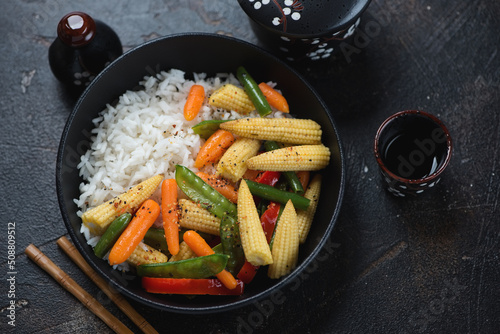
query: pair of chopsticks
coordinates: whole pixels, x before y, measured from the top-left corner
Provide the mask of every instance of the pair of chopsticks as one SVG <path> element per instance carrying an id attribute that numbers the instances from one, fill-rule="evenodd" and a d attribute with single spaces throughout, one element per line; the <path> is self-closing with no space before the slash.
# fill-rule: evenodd
<path id="1" fill-rule="evenodd" d="M 30 244 L 25 250 L 26 255 L 48 273 L 64 288 L 71 293 L 90 310 L 108 325 L 111 329 L 117 333 L 134 333 L 107 310 L 93 297 L 87 292 L 67 274 L 55 264 L 33 244 Z M 88 277 L 143 331 L 148 334 L 158 333 L 127 301 L 100 276 L 93 270 L 70 241 L 64 235 L 56 241 L 63 250 Z"/>

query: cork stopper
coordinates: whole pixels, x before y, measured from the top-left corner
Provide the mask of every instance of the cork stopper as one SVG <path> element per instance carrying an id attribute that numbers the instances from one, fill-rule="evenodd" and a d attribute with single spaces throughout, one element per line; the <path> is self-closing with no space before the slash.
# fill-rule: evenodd
<path id="1" fill-rule="evenodd" d="M 60 21 L 57 27 L 57 33 L 62 42 L 71 47 L 78 47 L 86 45 L 92 40 L 95 35 L 96 29 L 95 21 L 87 14 L 82 12 L 72 12 L 65 15 Z"/>

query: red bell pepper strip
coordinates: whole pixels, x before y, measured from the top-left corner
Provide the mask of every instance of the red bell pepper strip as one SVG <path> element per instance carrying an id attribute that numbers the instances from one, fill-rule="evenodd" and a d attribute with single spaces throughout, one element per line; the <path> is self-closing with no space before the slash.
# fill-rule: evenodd
<path id="1" fill-rule="evenodd" d="M 242 267 L 237 275 L 237 278 L 247 284 L 251 282 L 255 276 L 259 267 L 253 265 L 247 261 L 246 261 Z"/>
<path id="2" fill-rule="evenodd" d="M 263 228 L 268 243 L 270 243 L 275 227 L 279 213 L 280 209 L 280 204 L 275 202 L 271 202 L 268 206 L 267 210 L 262 214 L 261 219 L 261 224 Z"/>
<path id="3" fill-rule="evenodd" d="M 244 288 L 244 284 L 242 280 L 237 280 L 237 285 L 235 289 L 228 289 L 217 279 L 196 279 L 174 278 L 164 278 L 142 277 L 142 285 L 145 290 L 150 293 L 171 294 L 200 295 L 239 295 L 243 294 Z"/>
<path id="4" fill-rule="evenodd" d="M 263 173 L 258 176 L 255 180 L 255 182 L 268 185 L 270 186 L 274 186 L 278 181 L 281 175 L 281 173 L 276 171 L 264 171 Z"/>

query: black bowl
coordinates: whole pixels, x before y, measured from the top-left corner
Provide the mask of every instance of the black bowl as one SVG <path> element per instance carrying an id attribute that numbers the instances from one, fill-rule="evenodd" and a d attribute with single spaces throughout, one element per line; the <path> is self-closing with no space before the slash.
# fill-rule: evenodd
<path id="1" fill-rule="evenodd" d="M 189 33 L 169 36 L 150 41 L 125 53 L 101 72 L 82 95 L 68 119 L 63 132 L 57 158 L 56 178 L 59 203 L 64 222 L 76 247 L 95 270 L 126 296 L 150 306 L 164 310 L 185 313 L 205 313 L 227 310 L 242 306 L 268 295 L 276 289 L 280 289 L 290 282 L 313 260 L 327 240 L 333 228 L 339 212 L 345 181 L 343 155 L 337 130 L 326 105 L 308 83 L 292 69 L 278 59 L 252 44 L 233 38 L 214 34 Z M 323 183 L 321 196 L 314 223 L 307 240 L 300 248 L 298 266 L 291 274 L 278 280 L 267 279 L 266 270 L 261 270 L 252 283 L 247 285 L 243 296 L 198 296 L 191 299 L 184 296 L 164 295 L 147 293 L 141 286 L 139 279 L 130 274 L 122 273 L 112 269 L 107 262 L 96 257 L 80 231 L 81 221 L 76 213 L 78 209 L 72 199 L 79 197 L 79 185 L 82 181 L 76 168 L 80 157 L 89 147 L 90 132 L 93 127 L 92 121 L 107 103 L 111 103 L 128 89 L 134 89 L 144 77 L 162 70 L 177 68 L 189 73 L 202 72 L 212 75 L 223 72 L 234 72 L 239 65 L 244 66 L 258 82 L 271 80 L 278 83 L 288 101 L 293 115 L 299 118 L 310 118 L 321 124 L 323 131 L 323 143 L 331 149 L 332 154 L 330 166 L 322 171 Z"/>

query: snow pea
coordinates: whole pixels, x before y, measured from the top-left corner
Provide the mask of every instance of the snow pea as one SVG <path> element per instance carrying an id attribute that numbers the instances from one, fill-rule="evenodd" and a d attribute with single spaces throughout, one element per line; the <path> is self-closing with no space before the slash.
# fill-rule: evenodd
<path id="1" fill-rule="evenodd" d="M 192 128 L 195 134 L 197 134 L 204 139 L 207 139 L 220 128 L 220 124 L 228 121 L 230 120 L 205 120 L 193 126 Z"/>
<path id="2" fill-rule="evenodd" d="M 207 278 L 215 275 L 222 271 L 226 266 L 228 260 L 228 256 L 223 254 L 210 254 L 212 255 L 203 256 L 179 261 L 159 263 L 139 265 L 137 268 L 137 273 L 139 276 L 170 278 Z"/>
<path id="3" fill-rule="evenodd" d="M 225 212 L 234 217 L 237 217 L 237 209 L 235 204 L 231 202 L 204 181 L 193 172 L 186 167 L 180 165 L 176 165 L 175 179 L 179 187 L 191 200 L 200 205 L 221 219 Z"/>
<path id="4" fill-rule="evenodd" d="M 215 253 L 216 254 L 224 254 L 223 252 L 223 248 L 221 243 L 217 244 L 216 246 L 212 247 L 212 249 Z"/>
<path id="5" fill-rule="evenodd" d="M 126 228 L 132 217 L 131 213 L 124 213 L 115 219 L 109 226 L 101 237 L 98 242 L 94 248 L 94 253 L 97 257 L 102 258 L 110 250 L 125 228 Z"/>
<path id="6" fill-rule="evenodd" d="M 146 233 L 145 237 L 144 238 L 144 242 L 150 246 L 161 251 L 161 252 L 166 254 L 169 255 L 168 248 L 165 236 L 164 229 L 162 228 L 150 228 Z"/>
<path id="7" fill-rule="evenodd" d="M 223 253 L 229 256 L 229 257 L 226 269 L 232 274 L 236 276 L 245 262 L 245 258 L 241 242 L 239 230 L 239 226 L 236 219 L 226 213 L 221 220 L 220 227 L 220 234 L 221 244 L 223 249 Z"/>

